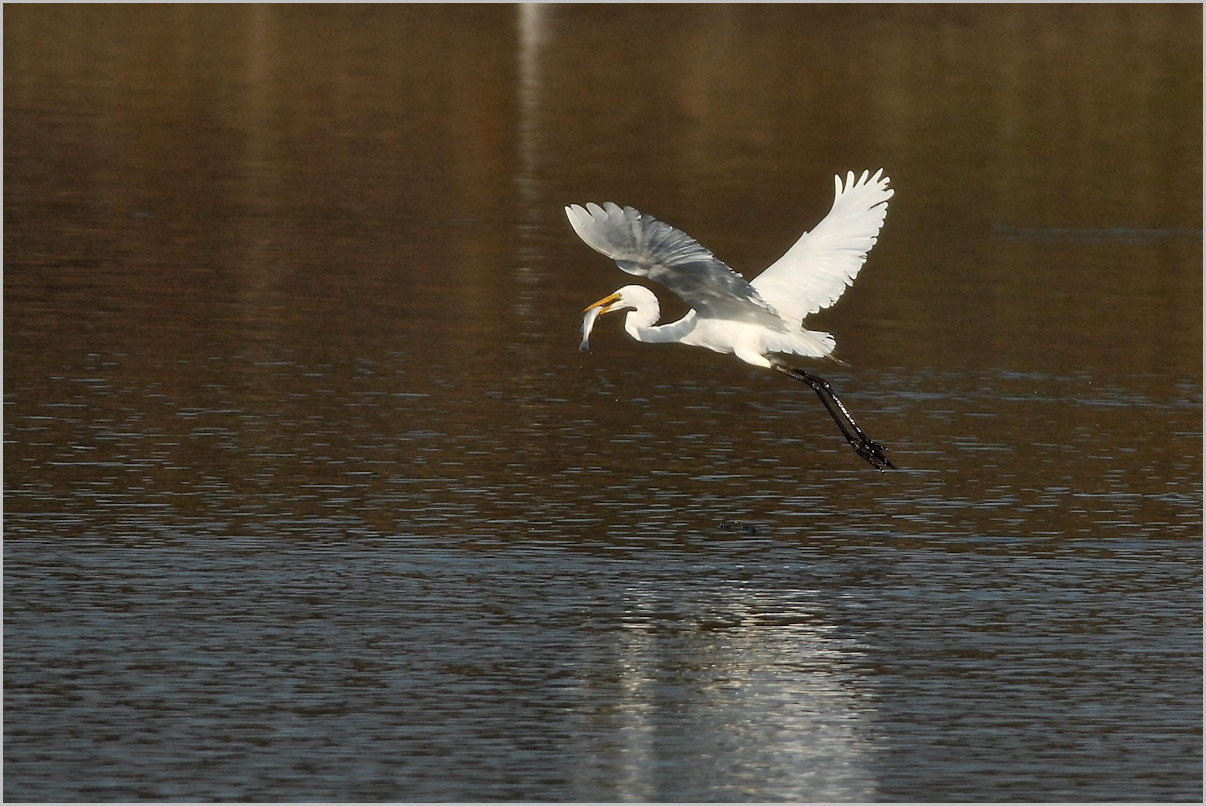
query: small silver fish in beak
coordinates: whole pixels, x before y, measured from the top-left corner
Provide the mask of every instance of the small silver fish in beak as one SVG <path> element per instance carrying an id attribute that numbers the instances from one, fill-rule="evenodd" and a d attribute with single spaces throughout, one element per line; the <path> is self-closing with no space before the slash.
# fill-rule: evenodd
<path id="1" fill-rule="evenodd" d="M 619 293 L 613 293 L 593 303 L 582 311 L 584 315 L 582 327 L 582 340 L 580 344 L 580 351 L 589 351 L 589 338 L 596 320 L 599 316 L 610 311 L 615 303 L 619 301 L 620 297 Z"/>

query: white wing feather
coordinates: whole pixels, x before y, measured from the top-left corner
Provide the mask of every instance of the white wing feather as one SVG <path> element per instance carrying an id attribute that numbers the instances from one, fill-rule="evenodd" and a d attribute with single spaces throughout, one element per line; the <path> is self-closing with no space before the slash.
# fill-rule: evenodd
<path id="1" fill-rule="evenodd" d="M 881 168 L 871 177 L 867 171 L 856 181 L 853 172 L 848 173 L 844 187 L 840 176 L 835 176 L 835 200 L 829 213 L 811 232 L 807 232 L 778 260 L 751 282 L 761 296 L 783 316 L 797 321 L 836 302 L 860 270 L 884 222 L 888 201 L 894 194 Z"/>
<path id="2" fill-rule="evenodd" d="M 782 328 L 785 323 L 752 286 L 710 251 L 685 233 L 658 219 L 632 208 L 606 202 L 601 206 L 590 202 L 586 206 L 572 205 L 565 207 L 567 218 L 580 238 L 593 249 L 615 260 L 622 271 L 658 282 L 676 294 L 702 316 L 763 324 L 768 327 Z"/>

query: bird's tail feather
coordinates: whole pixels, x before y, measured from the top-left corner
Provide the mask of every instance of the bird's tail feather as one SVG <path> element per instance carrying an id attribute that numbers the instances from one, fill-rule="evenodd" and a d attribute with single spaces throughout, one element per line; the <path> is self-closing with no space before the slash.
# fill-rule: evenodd
<path id="1" fill-rule="evenodd" d="M 794 332 L 787 332 L 767 333 L 764 337 L 764 344 L 765 352 L 772 352 L 818 358 L 829 356 L 835 348 L 835 338 L 827 332 L 800 329 Z"/>

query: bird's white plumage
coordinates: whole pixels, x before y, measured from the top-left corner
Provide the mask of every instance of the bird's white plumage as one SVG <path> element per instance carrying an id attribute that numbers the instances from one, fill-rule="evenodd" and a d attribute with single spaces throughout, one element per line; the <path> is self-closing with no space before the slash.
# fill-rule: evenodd
<path id="1" fill-rule="evenodd" d="M 612 203 L 566 206 L 566 216 L 577 234 L 593 249 L 615 260 L 623 271 L 661 283 L 689 304 L 693 310 L 677 322 L 654 327 L 659 314 L 655 298 L 623 289 L 584 311 L 583 343 L 584 348 L 597 316 L 612 310 L 632 309 L 636 317 L 625 327 L 634 338 L 647 342 L 674 341 L 734 354 L 753 365 L 772 366 L 771 353 L 824 357 L 836 346 L 832 334 L 803 328 L 804 317 L 834 303 L 858 273 L 883 224 L 888 200 L 893 193 L 881 171 L 835 178 L 835 200 L 828 215 L 811 231 L 803 234 L 785 255 L 750 283 L 692 237 L 655 217 Z"/>
<path id="2" fill-rule="evenodd" d="M 824 357 L 832 353 L 835 343 L 831 334 L 804 329 L 803 318 L 835 302 L 858 274 L 884 223 L 887 204 L 893 193 L 881 171 L 835 178 L 835 200 L 827 216 L 756 279 L 749 283 L 689 235 L 651 216 L 613 203 L 572 205 L 564 209 L 576 233 L 593 249 L 614 259 L 623 271 L 661 283 L 691 306 L 685 317 L 659 326 L 660 308 L 656 295 L 643 285 L 627 285 L 583 309 L 581 349 L 587 349 L 596 319 L 611 311 L 627 311 L 624 328 L 636 340 L 649 343 L 679 343 L 731 354 L 752 365 L 773 368 L 813 387 L 855 452 L 879 469 L 895 467 L 881 448 L 861 430 L 824 379 L 782 363 L 784 354 Z"/>
<path id="3" fill-rule="evenodd" d="M 755 289 L 784 317 L 799 320 L 835 303 L 859 272 L 884 223 L 888 200 L 894 195 L 880 169 L 872 177 L 866 171 L 856 180 L 853 172 L 848 173 L 844 187 L 840 176 L 835 176 L 835 198 L 829 214 L 810 232 L 805 232 L 785 254 L 751 282 Z"/>
<path id="4" fill-rule="evenodd" d="M 758 322 L 772 327 L 780 318 L 751 285 L 692 237 L 662 221 L 635 209 L 606 202 L 601 206 L 590 202 L 586 206 L 572 205 L 565 208 L 569 221 L 583 241 L 600 253 L 612 258 L 622 270 L 630 274 L 647 277 L 667 287 L 702 315 L 725 319 Z"/>

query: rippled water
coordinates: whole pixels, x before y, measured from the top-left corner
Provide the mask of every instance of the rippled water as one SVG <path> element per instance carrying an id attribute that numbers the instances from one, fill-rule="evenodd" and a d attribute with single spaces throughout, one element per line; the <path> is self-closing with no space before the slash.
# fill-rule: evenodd
<path id="1" fill-rule="evenodd" d="M 1202 791 L 1201 22 L 1199 7 L 1056 9 L 619 8 L 463 9 L 434 6 L 367 9 L 137 7 L 5 10 L 5 798 L 11 800 L 1200 800 Z M 577 352 L 577 311 L 626 279 L 572 236 L 559 205 L 606 197 L 643 207 L 689 230 L 739 268 L 757 270 L 825 211 L 833 171 L 883 163 L 898 187 L 886 228 L 854 290 L 818 324 L 835 332 L 844 363 L 818 368 L 900 469 L 879 474 L 852 454 L 808 388 L 705 351 L 634 344 L 605 318 L 587 354 Z M 833 43 L 855 29 L 885 62 L 843 59 Z"/>

